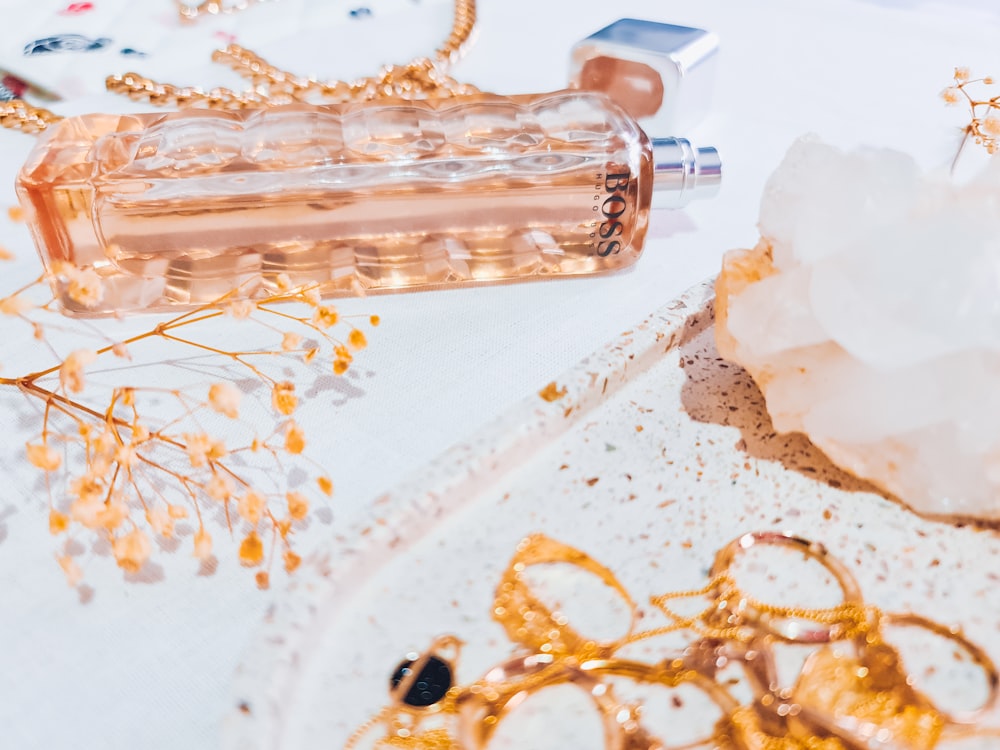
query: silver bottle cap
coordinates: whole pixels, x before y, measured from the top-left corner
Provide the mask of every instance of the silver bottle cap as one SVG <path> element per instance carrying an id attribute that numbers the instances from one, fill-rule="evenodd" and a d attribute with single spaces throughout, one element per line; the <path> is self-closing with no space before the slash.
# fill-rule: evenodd
<path id="1" fill-rule="evenodd" d="M 658 135 L 686 132 L 704 118 L 710 109 L 719 39 L 714 33 L 701 29 L 627 18 L 617 21 L 577 43 L 572 50 L 570 68 L 570 87 L 604 92 L 637 120 L 646 133 Z"/>
<path id="2" fill-rule="evenodd" d="M 694 148 L 686 138 L 655 138 L 651 140 L 654 168 L 654 188 L 657 206 L 678 208 L 684 206 L 691 200 L 709 198 L 718 192 L 722 176 L 722 163 L 718 151 L 713 147 Z"/>

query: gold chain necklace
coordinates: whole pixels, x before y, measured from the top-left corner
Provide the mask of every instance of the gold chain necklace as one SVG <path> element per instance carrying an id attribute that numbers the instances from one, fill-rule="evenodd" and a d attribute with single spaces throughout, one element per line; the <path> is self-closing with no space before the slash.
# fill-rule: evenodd
<path id="1" fill-rule="evenodd" d="M 384 66 L 376 75 L 351 81 L 335 80 L 322 81 L 311 77 L 302 77 L 274 66 L 255 53 L 233 43 L 213 54 L 213 61 L 226 64 L 252 84 L 248 90 L 241 91 L 220 87 L 206 91 L 198 87 L 158 82 L 133 72 L 110 76 L 106 80 L 107 90 L 158 106 L 197 107 L 228 110 L 263 107 L 302 101 L 309 101 L 329 104 L 350 101 L 363 101 L 392 96 L 411 99 L 436 98 L 475 93 L 475 87 L 457 81 L 445 72 L 460 56 L 471 35 L 476 19 L 476 0 L 455 0 L 452 27 L 448 36 L 430 57 L 418 57 L 405 64 Z M 0 105 L 0 126 L 28 133 L 37 133 L 63 118 L 51 111 L 18 98 Z M 227 7 L 216 0 L 207 0 L 195 7 L 178 2 L 178 12 L 183 20 L 192 20 L 202 15 L 244 10 L 252 3 L 248 0 Z"/>

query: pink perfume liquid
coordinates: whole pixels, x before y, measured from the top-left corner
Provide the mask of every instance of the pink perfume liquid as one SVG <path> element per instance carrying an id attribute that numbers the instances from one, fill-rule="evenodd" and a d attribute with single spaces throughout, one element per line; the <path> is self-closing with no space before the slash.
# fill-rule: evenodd
<path id="1" fill-rule="evenodd" d="M 633 264 L 642 250 L 653 188 L 669 191 L 677 206 L 718 184 L 720 173 L 715 149 L 693 149 L 682 138 L 651 142 L 628 116 L 601 94 L 577 91 L 516 98 L 490 96 L 435 101 L 366 103 L 324 107 L 298 105 L 234 113 L 200 110 L 140 115 L 90 115 L 64 120 L 39 142 L 18 178 L 17 189 L 44 264 L 52 271 L 57 261 L 96 271 L 103 281 L 101 302 L 87 308 L 67 297 L 58 272 L 52 277 L 65 312 L 80 315 L 104 315 L 137 310 L 161 310 L 206 303 L 236 288 L 247 297 L 275 287 L 278 276 L 285 273 L 294 284 L 320 284 L 323 294 L 338 295 L 603 272 Z"/>

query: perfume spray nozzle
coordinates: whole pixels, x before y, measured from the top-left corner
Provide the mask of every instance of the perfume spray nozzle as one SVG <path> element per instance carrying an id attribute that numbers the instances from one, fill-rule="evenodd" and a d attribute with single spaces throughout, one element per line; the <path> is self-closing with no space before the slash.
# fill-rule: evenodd
<path id="1" fill-rule="evenodd" d="M 655 138 L 651 140 L 654 165 L 654 190 L 657 194 L 657 205 L 673 207 L 682 207 L 692 200 L 713 197 L 718 191 L 722 175 L 722 163 L 718 151 L 713 147 L 693 147 L 686 138 Z"/>

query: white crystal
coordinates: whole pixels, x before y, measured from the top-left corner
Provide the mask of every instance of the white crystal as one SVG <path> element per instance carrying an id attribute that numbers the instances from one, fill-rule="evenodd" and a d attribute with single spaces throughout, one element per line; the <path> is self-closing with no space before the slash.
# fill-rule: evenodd
<path id="1" fill-rule="evenodd" d="M 869 149 L 846 153 L 808 137 L 794 144 L 765 187 L 760 216 L 761 243 L 754 250 L 729 253 L 717 286 L 717 338 L 721 354 L 747 368 L 764 393 L 776 430 L 803 432 L 839 466 L 878 485 L 922 513 L 1000 519 L 1000 159 L 994 159 L 975 179 L 959 185 L 944 172 L 923 174 L 911 157 L 895 151 Z"/>

